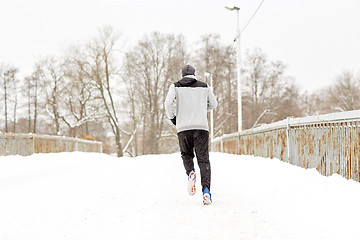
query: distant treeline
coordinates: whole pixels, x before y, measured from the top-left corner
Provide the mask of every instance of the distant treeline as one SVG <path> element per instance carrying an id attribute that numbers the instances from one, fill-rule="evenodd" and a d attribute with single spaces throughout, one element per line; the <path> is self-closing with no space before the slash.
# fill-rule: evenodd
<path id="1" fill-rule="evenodd" d="M 0 67 L 0 131 L 4 132 L 52 134 L 101 140 L 103 144 L 104 152 L 115 153 L 120 157 L 126 152 L 133 156 L 152 153 L 165 153 L 177 151 L 176 132 L 166 117 L 163 103 L 170 85 L 180 79 L 182 66 L 189 63 L 196 67 L 196 77 L 210 84 L 209 73 L 213 76 L 213 88 L 218 100 L 219 105 L 214 112 L 215 136 L 237 131 L 237 107 L 236 52 L 233 44 L 223 44 L 218 34 L 203 35 L 193 47 L 189 47 L 183 35 L 168 34 L 156 32 L 143 37 L 129 50 L 123 49 L 124 43 L 119 33 L 115 32 L 109 25 L 99 30 L 95 37 L 82 44 L 69 46 L 58 55 L 44 57 L 35 62 L 33 72 L 20 80 L 18 67 L 2 63 Z M 350 71 L 345 71 L 334 77 L 335 81 L 328 87 L 312 93 L 302 92 L 294 78 L 286 74 L 286 64 L 280 61 L 269 60 L 266 54 L 258 48 L 246 52 L 242 58 L 242 95 L 243 129 L 248 129 L 260 124 L 281 120 L 291 116 L 296 117 L 340 111 L 360 109 L 360 78 Z"/>

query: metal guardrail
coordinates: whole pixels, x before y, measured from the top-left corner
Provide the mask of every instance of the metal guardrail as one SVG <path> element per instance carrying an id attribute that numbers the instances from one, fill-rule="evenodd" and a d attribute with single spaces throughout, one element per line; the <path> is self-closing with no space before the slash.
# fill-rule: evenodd
<path id="1" fill-rule="evenodd" d="M 327 114 L 301 118 L 289 118 L 281 121 L 238 133 L 234 133 L 217 138 L 212 141 L 212 148 L 216 151 L 237 154 L 242 154 L 273 158 L 277 158 L 283 161 L 305 168 L 315 168 L 322 174 L 328 176 L 337 173 L 346 178 L 360 182 L 359 170 L 360 150 L 360 110 L 354 111 Z"/>
<path id="2" fill-rule="evenodd" d="M 0 155 L 21 155 L 25 156 L 30 155 L 36 153 L 43 153 L 66 152 L 80 151 L 85 152 L 102 152 L 102 143 L 100 142 L 67 137 L 30 134 L 20 134 L 4 133 L 0 133 Z"/>

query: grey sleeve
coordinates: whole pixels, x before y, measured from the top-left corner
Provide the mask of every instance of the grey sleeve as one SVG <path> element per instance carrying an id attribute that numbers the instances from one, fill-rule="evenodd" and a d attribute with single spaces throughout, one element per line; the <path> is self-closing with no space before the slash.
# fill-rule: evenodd
<path id="1" fill-rule="evenodd" d="M 210 111 L 216 108 L 218 103 L 217 102 L 216 98 L 212 90 L 212 87 L 208 87 L 209 90 L 207 91 L 209 91 L 208 98 L 207 110 Z"/>
<path id="2" fill-rule="evenodd" d="M 173 83 L 170 87 L 165 100 L 165 107 L 166 113 L 169 119 L 173 119 L 176 115 L 176 93 L 174 84 Z"/>

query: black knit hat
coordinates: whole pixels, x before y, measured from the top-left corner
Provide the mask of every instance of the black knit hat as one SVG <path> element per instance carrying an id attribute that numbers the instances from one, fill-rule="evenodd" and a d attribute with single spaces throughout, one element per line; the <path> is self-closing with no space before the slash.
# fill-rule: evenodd
<path id="1" fill-rule="evenodd" d="M 195 75 L 195 68 L 193 66 L 189 65 L 185 65 L 182 70 L 182 76 L 191 75 Z"/>

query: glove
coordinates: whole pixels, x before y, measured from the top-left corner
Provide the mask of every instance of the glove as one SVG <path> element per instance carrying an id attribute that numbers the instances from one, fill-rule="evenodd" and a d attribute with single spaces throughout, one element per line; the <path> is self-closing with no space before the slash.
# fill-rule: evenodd
<path id="1" fill-rule="evenodd" d="M 176 125 L 176 115 L 174 118 L 170 119 L 173 124 Z"/>

